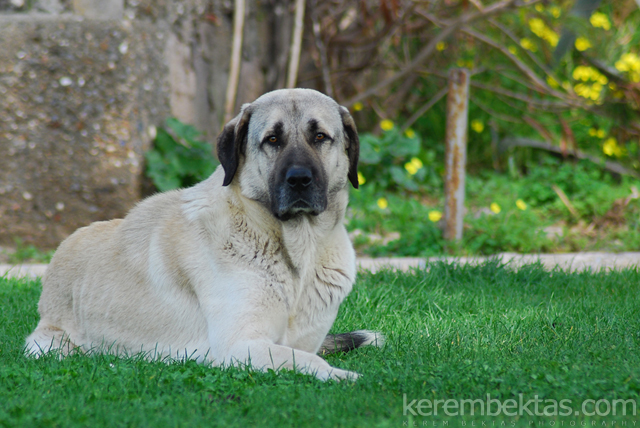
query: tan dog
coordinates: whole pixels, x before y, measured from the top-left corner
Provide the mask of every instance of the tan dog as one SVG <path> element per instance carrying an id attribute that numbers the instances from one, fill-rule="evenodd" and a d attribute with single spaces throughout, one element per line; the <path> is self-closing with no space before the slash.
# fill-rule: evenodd
<path id="1" fill-rule="evenodd" d="M 75 232 L 60 245 L 43 279 L 43 290 L 39 305 L 41 319 L 35 331 L 27 339 L 26 352 L 37 355 L 55 348 L 65 354 L 76 348 L 123 354 L 145 352 L 151 357 L 192 358 L 226 365 L 247 364 L 259 369 L 294 368 L 322 379 L 357 378 L 355 373 L 335 368 L 316 355 L 323 345 L 323 351 L 346 350 L 376 342 L 379 335 L 364 330 L 342 335 L 327 335 L 343 300 L 349 293 L 356 277 L 355 254 L 343 224 L 348 198 L 348 181 L 358 188 L 357 168 L 359 141 L 352 116 L 330 98 L 310 89 L 274 90 L 242 108 L 240 114 L 226 125 L 217 142 L 221 166 L 210 178 L 191 188 L 159 194 L 140 203 L 123 219 L 96 223 Z"/>

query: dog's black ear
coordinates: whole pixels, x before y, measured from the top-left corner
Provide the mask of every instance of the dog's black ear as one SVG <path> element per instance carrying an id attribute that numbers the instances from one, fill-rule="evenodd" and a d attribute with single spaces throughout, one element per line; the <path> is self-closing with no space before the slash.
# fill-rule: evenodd
<path id="1" fill-rule="evenodd" d="M 217 156 L 225 172 L 223 186 L 228 186 L 232 181 L 237 171 L 240 162 L 240 158 L 244 153 L 249 122 L 251 115 L 251 111 L 250 104 L 243 105 L 239 114 L 225 125 L 217 140 Z"/>
<path id="2" fill-rule="evenodd" d="M 340 107 L 340 112 L 345 133 L 347 137 L 348 141 L 347 153 L 349 161 L 349 170 L 348 177 L 353 187 L 357 189 L 359 187 L 357 166 L 358 168 L 359 150 L 359 139 L 355 123 L 347 108 L 343 106 Z"/>

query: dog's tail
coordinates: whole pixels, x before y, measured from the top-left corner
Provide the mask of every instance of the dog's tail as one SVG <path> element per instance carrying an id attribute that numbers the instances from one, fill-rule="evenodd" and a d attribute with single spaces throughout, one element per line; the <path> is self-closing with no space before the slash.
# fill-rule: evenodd
<path id="1" fill-rule="evenodd" d="M 360 347 L 370 345 L 380 347 L 384 344 L 385 338 L 381 333 L 367 330 L 358 330 L 353 332 L 338 334 L 330 334 L 326 336 L 320 348 L 319 353 L 323 355 L 341 352 L 347 352 Z"/>

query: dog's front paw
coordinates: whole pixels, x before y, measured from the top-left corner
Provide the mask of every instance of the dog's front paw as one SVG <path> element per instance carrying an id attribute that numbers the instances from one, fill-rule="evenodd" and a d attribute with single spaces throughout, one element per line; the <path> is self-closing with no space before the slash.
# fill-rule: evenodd
<path id="1" fill-rule="evenodd" d="M 331 379 L 338 381 L 345 380 L 353 381 L 357 380 L 360 374 L 353 372 L 332 367 L 327 370 L 322 371 L 316 373 L 316 377 L 324 381 Z"/>

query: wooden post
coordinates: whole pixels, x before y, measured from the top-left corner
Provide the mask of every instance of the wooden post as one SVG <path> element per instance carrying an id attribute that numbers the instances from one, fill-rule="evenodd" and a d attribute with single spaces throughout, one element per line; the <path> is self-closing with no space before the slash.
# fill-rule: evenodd
<path id="1" fill-rule="evenodd" d="M 288 88 L 292 88 L 296 87 L 302 40 L 305 8 L 305 0 L 296 0 L 295 7 L 295 14 L 294 29 L 293 31 L 289 65 L 286 86 Z"/>
<path id="2" fill-rule="evenodd" d="M 224 120 L 222 126 L 233 118 L 234 114 L 236 98 L 240 72 L 242 48 L 245 8 L 245 0 L 235 0 L 232 47 L 228 84 L 227 86 L 224 116 Z"/>
<path id="3" fill-rule="evenodd" d="M 445 164 L 446 171 L 445 182 L 444 238 L 448 240 L 460 240 L 462 237 L 464 210 L 465 186 L 465 174 L 467 143 L 468 111 L 469 77 L 469 70 L 453 68 L 449 73 L 449 87 L 447 103 L 447 118 Z"/>

